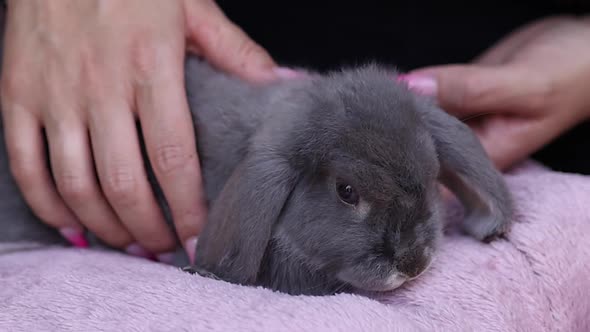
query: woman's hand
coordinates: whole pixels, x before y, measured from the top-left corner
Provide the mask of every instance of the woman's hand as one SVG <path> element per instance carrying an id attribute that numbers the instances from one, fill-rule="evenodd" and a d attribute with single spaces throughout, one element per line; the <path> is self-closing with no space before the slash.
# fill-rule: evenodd
<path id="1" fill-rule="evenodd" d="M 170 260 L 176 244 L 175 236 L 168 228 L 146 177 L 135 122 L 140 121 L 150 161 L 170 206 L 179 238 L 192 260 L 197 236 L 205 221 L 206 213 L 194 134 L 185 94 L 183 72 L 186 47 L 199 53 L 223 70 L 253 81 L 270 80 L 287 71 L 276 68 L 270 56 L 225 17 L 212 0 L 95 0 L 29 1 L 9 0 L 7 18 L 1 91 L 4 124 L 11 169 L 26 201 L 44 222 L 59 229 L 73 243 L 84 246 L 83 229 L 87 228 L 108 244 L 139 256 L 156 256 L 163 261 Z M 49 146 L 48 156 L 45 155 L 43 129 Z M 46 158 L 50 161 L 52 175 L 47 167 Z"/>
<path id="2" fill-rule="evenodd" d="M 411 88 L 420 93 L 435 96 L 442 108 L 464 120 L 472 126 L 491 158 L 500 169 L 504 170 L 521 161 L 566 131 L 590 116 L 590 18 L 554 17 L 535 22 L 517 31 L 498 43 L 471 64 L 439 66 L 420 69 L 401 77 Z"/>

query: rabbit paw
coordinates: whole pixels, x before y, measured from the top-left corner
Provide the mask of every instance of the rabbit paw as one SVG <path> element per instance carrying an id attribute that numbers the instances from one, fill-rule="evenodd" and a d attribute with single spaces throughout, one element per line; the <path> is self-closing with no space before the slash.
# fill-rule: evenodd
<path id="1" fill-rule="evenodd" d="M 182 267 L 182 271 L 187 272 L 191 274 L 197 274 L 203 277 L 216 280 L 222 280 L 214 274 L 201 268 L 194 266 L 187 266 L 183 268 Z"/>
<path id="2" fill-rule="evenodd" d="M 483 242 L 488 243 L 497 239 L 502 238 L 508 233 L 511 223 L 511 219 L 494 215 L 482 215 L 480 214 L 476 215 L 472 214 L 465 219 L 463 225 L 463 229 L 466 233 Z"/>

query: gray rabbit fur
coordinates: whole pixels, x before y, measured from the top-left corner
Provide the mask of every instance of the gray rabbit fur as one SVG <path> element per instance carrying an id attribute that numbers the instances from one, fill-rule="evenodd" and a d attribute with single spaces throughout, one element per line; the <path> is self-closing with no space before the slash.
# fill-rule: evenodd
<path id="1" fill-rule="evenodd" d="M 465 207 L 464 231 L 479 240 L 487 241 L 508 231 L 511 220 L 512 202 L 503 178 L 487 157 L 479 142 L 467 126 L 438 108 L 428 100 L 414 95 L 395 81 L 395 70 L 377 65 L 367 65 L 324 74 L 309 73 L 306 77 L 263 85 L 251 84 L 222 73 L 195 57 L 187 57 L 185 73 L 187 95 L 197 134 L 197 140 L 209 210 L 208 222 L 198 241 L 195 265 L 186 270 L 237 284 L 256 285 L 291 294 L 323 295 L 355 290 L 384 291 L 393 289 L 425 271 L 435 255 L 437 242 L 442 232 L 441 201 L 437 183 L 441 182 L 456 194 Z M 11 175 L 2 131 L 0 149 L 0 242 L 32 241 L 67 245 L 57 232 L 41 223 L 26 205 Z M 160 196 L 160 204 L 167 209 L 157 183 L 153 181 L 154 189 Z"/>

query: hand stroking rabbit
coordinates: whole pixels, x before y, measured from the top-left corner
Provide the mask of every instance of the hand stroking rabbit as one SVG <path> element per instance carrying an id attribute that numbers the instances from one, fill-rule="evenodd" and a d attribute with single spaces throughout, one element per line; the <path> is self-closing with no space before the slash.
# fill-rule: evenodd
<path id="1" fill-rule="evenodd" d="M 502 177 L 487 157 L 480 143 L 467 126 L 396 82 L 394 69 L 369 65 L 324 74 L 310 73 L 305 77 L 262 85 L 254 85 L 221 73 L 197 58 L 189 57 L 186 63 L 186 87 L 195 126 L 209 209 L 208 223 L 199 237 L 194 265 L 186 270 L 238 284 L 259 285 L 290 294 L 322 295 L 355 290 L 385 291 L 394 289 L 424 272 L 436 255 L 438 239 L 442 236 L 442 203 L 438 184 L 442 183 L 458 197 L 465 207 L 464 231 L 477 240 L 488 241 L 507 232 L 511 223 L 512 201 Z M 28 209 L 10 175 L 5 145 L 2 138 L 0 155 L 0 242 L 35 241 L 46 243 L 63 243 L 57 232 L 44 226 Z"/>

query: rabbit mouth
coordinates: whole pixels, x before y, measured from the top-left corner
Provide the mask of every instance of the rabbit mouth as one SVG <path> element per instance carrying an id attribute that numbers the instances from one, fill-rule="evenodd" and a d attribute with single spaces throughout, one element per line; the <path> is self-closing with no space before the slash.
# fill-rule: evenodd
<path id="1" fill-rule="evenodd" d="M 408 276 L 400 272 L 394 271 L 392 274 L 385 278 L 373 279 L 363 278 L 364 280 L 359 280 L 355 278 L 351 278 L 345 273 L 339 273 L 337 278 L 349 284 L 355 288 L 366 291 L 375 291 L 380 292 L 391 291 L 396 289 L 402 286 L 405 282 L 411 280 Z"/>
<path id="2" fill-rule="evenodd" d="M 381 291 L 388 291 L 396 289 L 403 285 L 405 282 L 409 280 L 408 276 L 402 273 L 393 273 L 389 278 L 387 278 L 384 284 L 385 288 Z"/>
<path id="3" fill-rule="evenodd" d="M 376 271 L 371 269 L 371 267 L 367 267 L 359 270 L 352 268 L 341 270 L 336 276 L 337 279 L 350 285 L 358 290 L 380 292 L 392 291 L 400 287 L 406 283 L 415 280 L 428 271 L 434 260 L 433 255 L 427 254 L 427 262 L 421 269 L 411 269 L 411 271 L 400 270 L 399 268 L 394 268 L 388 272 L 376 273 Z M 375 272 L 372 273 L 366 273 L 371 270 Z"/>

